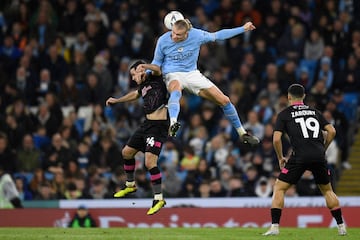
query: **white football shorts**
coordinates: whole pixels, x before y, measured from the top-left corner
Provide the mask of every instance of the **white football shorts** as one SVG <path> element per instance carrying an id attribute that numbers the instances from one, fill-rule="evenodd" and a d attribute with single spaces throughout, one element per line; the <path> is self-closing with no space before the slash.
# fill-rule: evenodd
<path id="1" fill-rule="evenodd" d="M 180 82 L 181 88 L 186 90 L 187 91 L 196 95 L 198 95 L 201 89 L 207 89 L 215 85 L 198 70 L 193 70 L 195 71 L 185 72 L 177 72 L 169 73 L 165 75 L 165 81 L 167 88 L 169 84 L 169 83 L 174 80 L 178 80 Z"/>

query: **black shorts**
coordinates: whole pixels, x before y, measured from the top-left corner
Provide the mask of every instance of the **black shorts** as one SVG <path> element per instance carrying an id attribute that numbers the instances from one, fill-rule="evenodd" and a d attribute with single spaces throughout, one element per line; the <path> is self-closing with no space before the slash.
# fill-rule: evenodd
<path id="1" fill-rule="evenodd" d="M 282 169 L 280 174 L 278 178 L 279 180 L 292 184 L 296 184 L 299 180 L 305 171 L 307 170 L 311 171 L 314 177 L 316 184 L 328 184 L 330 181 L 330 172 L 328 168 L 327 169 L 327 164 L 325 160 L 324 161 L 320 161 L 306 162 L 307 163 L 295 161 L 294 159 L 289 159 L 284 168 Z"/>
<path id="2" fill-rule="evenodd" d="M 135 132 L 129 140 L 128 139 L 127 145 L 140 151 L 144 152 L 150 152 L 158 156 L 160 153 L 163 144 L 166 140 L 168 135 L 169 121 L 167 120 L 145 120 Z"/>

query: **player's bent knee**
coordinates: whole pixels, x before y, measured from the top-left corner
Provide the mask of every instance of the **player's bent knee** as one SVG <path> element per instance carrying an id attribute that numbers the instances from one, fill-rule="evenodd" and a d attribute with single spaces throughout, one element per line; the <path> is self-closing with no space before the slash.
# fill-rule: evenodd
<path id="1" fill-rule="evenodd" d="M 220 106 L 223 107 L 230 103 L 231 103 L 231 102 L 228 96 L 227 96 L 223 94 L 221 97 L 221 98 L 218 99 L 219 103 Z"/>
<path id="2" fill-rule="evenodd" d="M 134 154 L 134 153 L 131 148 L 127 147 L 126 145 L 122 150 L 122 155 L 124 159 L 129 159 L 133 158 Z"/>
<path id="3" fill-rule="evenodd" d="M 176 91 L 181 91 L 181 86 L 179 81 L 177 80 L 171 80 L 173 81 L 169 82 L 168 89 L 168 91 L 172 92 L 173 91 L 178 90 Z"/>

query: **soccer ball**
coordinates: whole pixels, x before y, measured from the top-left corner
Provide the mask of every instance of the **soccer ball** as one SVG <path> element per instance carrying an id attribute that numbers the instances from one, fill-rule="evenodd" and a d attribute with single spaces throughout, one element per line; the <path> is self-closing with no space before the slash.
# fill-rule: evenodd
<path id="1" fill-rule="evenodd" d="M 173 11 L 169 12 L 165 17 L 164 20 L 164 25 L 165 25 L 167 29 L 171 30 L 174 23 L 179 20 L 184 19 L 184 16 L 178 11 Z"/>

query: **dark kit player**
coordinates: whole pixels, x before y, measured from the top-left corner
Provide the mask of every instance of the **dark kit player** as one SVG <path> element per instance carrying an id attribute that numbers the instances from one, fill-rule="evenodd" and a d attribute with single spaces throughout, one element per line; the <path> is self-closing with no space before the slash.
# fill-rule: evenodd
<path id="1" fill-rule="evenodd" d="M 339 201 L 331 186 L 325 156 L 325 151 L 335 136 L 336 132 L 333 126 L 327 122 L 319 111 L 304 104 L 305 91 L 303 86 L 298 84 L 292 84 L 288 90 L 288 100 L 291 105 L 278 114 L 273 136 L 273 143 L 279 162 L 281 172 L 274 186 L 271 210 L 272 224 L 270 228 L 264 235 L 279 235 L 279 225 L 282 209 L 284 206 L 284 197 L 285 193 L 290 186 L 297 183 L 306 170 L 310 170 L 314 174 L 315 181 L 325 198 L 327 207 L 329 208 L 338 225 L 338 235 L 346 235 L 346 229 L 343 220 Z M 284 157 L 281 138 L 283 134 L 287 134 L 290 139 L 292 148 L 292 153 L 289 159 Z"/>
<path id="2" fill-rule="evenodd" d="M 137 61 L 130 66 L 130 74 L 132 78 L 138 85 L 138 90 L 135 90 L 119 98 L 114 98 L 110 97 L 106 102 L 107 106 L 113 104 L 126 102 L 135 100 L 142 96 L 143 100 L 143 108 L 146 115 L 146 119 L 138 128 L 122 150 L 122 154 L 124 159 L 124 169 L 126 173 L 127 179 L 125 188 L 114 194 L 114 197 L 123 197 L 137 190 L 134 179 L 135 163 L 134 157 L 137 152 L 141 151 L 145 153 L 145 165 L 150 173 L 154 196 L 153 206 L 148 210 L 147 214 L 152 215 L 159 211 L 166 203 L 163 198 L 161 186 L 162 180 L 160 171 L 157 165 L 157 160 L 163 144 L 167 137 L 169 124 L 167 116 L 166 104 L 168 99 L 166 86 L 163 81 L 160 68 L 156 65 L 152 64 L 147 64 L 143 61 Z M 151 70 L 146 72 L 144 70 Z"/>

